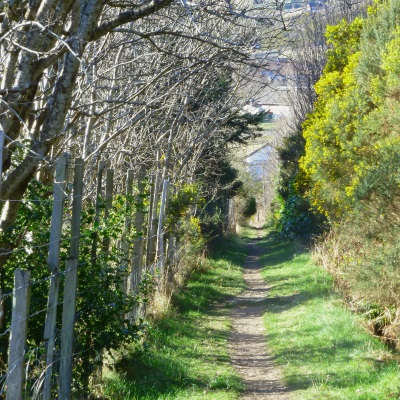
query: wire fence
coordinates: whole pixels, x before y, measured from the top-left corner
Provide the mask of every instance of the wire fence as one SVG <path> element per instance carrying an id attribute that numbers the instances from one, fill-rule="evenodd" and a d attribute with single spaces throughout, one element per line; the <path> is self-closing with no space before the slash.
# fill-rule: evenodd
<path id="1" fill-rule="evenodd" d="M 166 214 L 171 184 L 158 171 L 150 173 L 143 166 L 137 171 L 128 171 L 123 193 L 114 193 L 114 174 L 100 161 L 97 173 L 97 190 L 92 201 L 84 201 L 84 164 L 82 159 L 70 160 L 69 154 L 65 154 L 53 165 L 55 172 L 52 195 L 45 199 L 33 197 L 15 200 L 28 207 L 31 215 L 37 213 L 30 229 L 20 228 L 13 243 L 4 244 L 0 250 L 0 258 L 6 259 L 0 301 L 0 398 L 11 400 L 28 398 L 49 400 L 53 398 L 68 399 L 72 397 L 83 398 L 87 395 L 90 384 L 101 371 L 105 351 L 115 348 L 125 341 L 138 340 L 142 334 L 147 301 L 156 291 L 168 291 L 172 270 L 176 269 L 185 246 L 179 246 L 173 232 L 167 231 Z M 51 213 L 51 224 L 47 222 Z"/>

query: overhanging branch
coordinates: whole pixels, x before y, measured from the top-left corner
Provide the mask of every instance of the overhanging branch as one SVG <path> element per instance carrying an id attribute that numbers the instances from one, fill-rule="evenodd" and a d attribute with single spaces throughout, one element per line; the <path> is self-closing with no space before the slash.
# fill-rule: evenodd
<path id="1" fill-rule="evenodd" d="M 94 29 L 91 35 L 89 40 L 92 41 L 96 40 L 110 32 L 114 29 L 120 26 L 125 24 L 145 17 L 171 4 L 173 0 L 152 0 L 145 4 L 140 5 L 128 11 L 120 13 L 118 16 L 100 25 Z"/>

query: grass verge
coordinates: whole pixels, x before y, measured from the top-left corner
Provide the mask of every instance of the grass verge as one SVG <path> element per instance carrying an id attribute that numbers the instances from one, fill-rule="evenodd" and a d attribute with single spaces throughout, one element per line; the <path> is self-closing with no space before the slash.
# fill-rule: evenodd
<path id="1" fill-rule="evenodd" d="M 230 330 L 230 321 L 227 309 L 217 305 L 223 300 L 242 291 L 244 286 L 241 270 L 246 254 L 246 247 L 235 238 L 229 238 L 218 246 L 212 258 L 207 261 L 205 270 L 194 272 L 183 289 L 173 299 L 173 306 L 167 315 L 157 321 L 150 323 L 148 335 L 145 345 L 139 349 L 134 347 L 128 349 L 111 370 L 106 373 L 102 394 L 103 399 L 123 400 L 178 399 L 207 399 L 224 400 L 237 399 L 242 387 L 241 380 L 231 366 L 227 346 L 228 337 Z"/>
<path id="2" fill-rule="evenodd" d="M 334 291 L 331 277 L 311 261 L 309 253 L 296 243 L 283 243 L 271 234 L 258 243 L 265 248 L 265 254 L 260 260 L 264 268 L 263 273 L 265 279 L 271 287 L 265 321 L 268 334 L 268 347 L 275 357 L 276 363 L 281 366 L 288 386 L 295 390 L 294 399 L 350 399 L 376 400 L 391 399 L 400 399 L 399 365 L 394 354 L 390 353 L 384 345 L 365 330 L 359 317 L 346 309 L 339 295 Z"/>

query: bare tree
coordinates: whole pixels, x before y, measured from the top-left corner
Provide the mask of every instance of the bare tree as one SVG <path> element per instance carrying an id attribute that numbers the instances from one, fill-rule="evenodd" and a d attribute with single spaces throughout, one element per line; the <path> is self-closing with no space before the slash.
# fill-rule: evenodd
<path id="1" fill-rule="evenodd" d="M 283 24 L 281 14 L 268 8 L 254 10 L 251 3 L 235 1 L 174 2 L 170 0 L 152 0 L 140 3 L 130 0 L 68 0 L 60 2 L 52 0 L 9 0 L 0 3 L 0 73 L 2 77 L 0 89 L 0 129 L 4 143 L 1 161 L 0 275 L 11 251 L 16 244 L 10 241 L 8 235 L 18 215 L 18 209 L 29 184 L 37 172 L 51 168 L 57 156 L 66 149 L 78 156 L 83 156 L 89 168 L 86 177 L 88 195 L 95 190 L 90 178 L 95 176 L 96 166 L 100 156 L 117 170 L 116 178 L 122 182 L 123 171 L 145 163 L 150 170 L 156 164 L 154 155 L 158 149 L 165 157 L 165 172 L 178 182 L 193 177 L 201 162 L 204 149 L 215 136 L 230 136 L 223 127 L 231 114 L 238 111 L 246 99 L 238 95 L 238 88 L 247 80 L 253 79 L 251 53 L 254 44 L 261 35 L 273 47 L 280 36 Z M 220 80 L 229 80 L 229 89 L 222 98 L 210 98 L 209 93 L 218 93 Z M 0 308 L 0 321 L 4 311 Z"/>

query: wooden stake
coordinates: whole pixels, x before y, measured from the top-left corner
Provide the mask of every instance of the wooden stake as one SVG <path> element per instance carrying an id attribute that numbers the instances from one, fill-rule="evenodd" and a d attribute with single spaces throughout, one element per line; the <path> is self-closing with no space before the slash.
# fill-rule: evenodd
<path id="1" fill-rule="evenodd" d="M 161 169 L 159 151 L 157 154 L 157 167 L 154 188 L 154 193 L 151 210 L 149 210 L 150 218 L 150 230 L 148 240 L 147 258 L 146 263 L 150 273 L 154 275 L 155 269 L 154 263 L 156 254 L 156 237 L 158 221 L 157 218 L 158 204 L 160 193 Z"/>
<path id="2" fill-rule="evenodd" d="M 132 261 L 131 282 L 130 286 L 132 294 L 137 294 L 139 281 L 140 283 L 143 258 L 143 246 L 144 248 L 143 234 L 134 238 L 134 245 L 132 257 Z M 144 181 L 146 174 L 146 169 L 144 165 L 142 165 L 139 171 L 138 178 L 138 195 L 137 202 L 141 207 L 143 204 L 143 200 L 141 197 L 144 191 Z M 144 217 L 143 209 L 139 207 L 136 211 L 134 225 L 136 233 L 137 234 L 143 233 Z"/>
<path id="3" fill-rule="evenodd" d="M 29 307 L 30 287 L 30 272 L 19 269 L 16 269 L 14 273 L 14 285 L 12 313 L 10 340 L 8 363 L 7 384 L 6 400 L 22 400 L 23 396 L 23 389 L 25 377 L 24 368 L 24 359 L 26 342 Z"/>
<path id="4" fill-rule="evenodd" d="M 67 400 L 71 399 L 72 374 L 73 348 L 74 328 L 77 282 L 77 273 L 79 252 L 80 230 L 80 223 L 82 206 L 84 169 L 84 164 L 83 159 L 77 158 L 75 162 L 74 185 L 72 211 L 70 253 L 70 259 L 66 260 L 64 291 L 62 323 L 61 342 L 60 382 L 59 395 L 59 400 Z"/>
<path id="5" fill-rule="evenodd" d="M 100 207 L 101 203 L 102 187 L 102 183 L 103 173 L 105 166 L 104 162 L 100 161 L 99 163 L 97 177 L 96 203 L 95 206 L 94 229 L 96 229 L 99 222 Z M 97 249 L 98 237 L 98 233 L 95 231 L 93 234 L 93 239 L 91 253 L 91 265 L 95 265 L 97 261 Z"/>
<path id="6" fill-rule="evenodd" d="M 65 153 L 58 161 L 56 166 L 55 179 L 53 187 L 53 201 L 49 250 L 47 264 L 51 273 L 49 293 L 46 315 L 44 335 L 44 339 L 48 341 L 47 345 L 46 368 L 43 390 L 43 400 L 51 400 L 51 395 L 50 390 L 53 365 L 55 338 L 55 333 L 59 285 L 59 258 L 63 219 L 63 213 L 66 196 L 66 189 L 67 167 L 69 159 L 69 154 Z"/>
<path id="7" fill-rule="evenodd" d="M 157 265 L 161 279 L 163 279 L 164 271 L 164 241 L 163 226 L 165 210 L 168 190 L 169 184 L 168 180 L 164 180 L 163 184 L 163 188 L 162 192 L 160 209 L 158 223 L 157 236 L 156 257 L 157 261 Z"/>
<path id="8" fill-rule="evenodd" d="M 122 238 L 123 263 L 123 269 L 125 271 L 121 275 L 121 279 L 120 288 L 125 294 L 127 291 L 127 284 L 128 266 L 130 250 L 129 235 L 130 237 L 132 223 L 131 214 L 125 216 L 125 227 L 124 238 Z M 130 204 L 132 199 L 133 185 L 133 180 L 134 176 L 133 174 L 133 170 L 129 170 L 127 174 L 126 185 L 126 203 L 127 209 Z"/>
<path id="9" fill-rule="evenodd" d="M 2 182 L 2 174 L 3 158 L 3 154 L 5 138 L 5 134 L 3 130 L 1 128 L 0 130 L 0 200 L 1 198 L 2 192 L 1 194 Z"/>
<path id="10" fill-rule="evenodd" d="M 113 194 L 113 190 L 114 170 L 109 169 L 111 170 L 107 170 L 106 175 L 106 182 L 105 203 L 105 207 L 104 218 L 106 222 L 109 217 L 111 208 L 112 208 Z M 108 254 L 110 245 L 110 238 L 108 237 L 103 241 L 102 247 L 103 253 L 104 251 L 107 255 Z"/>

